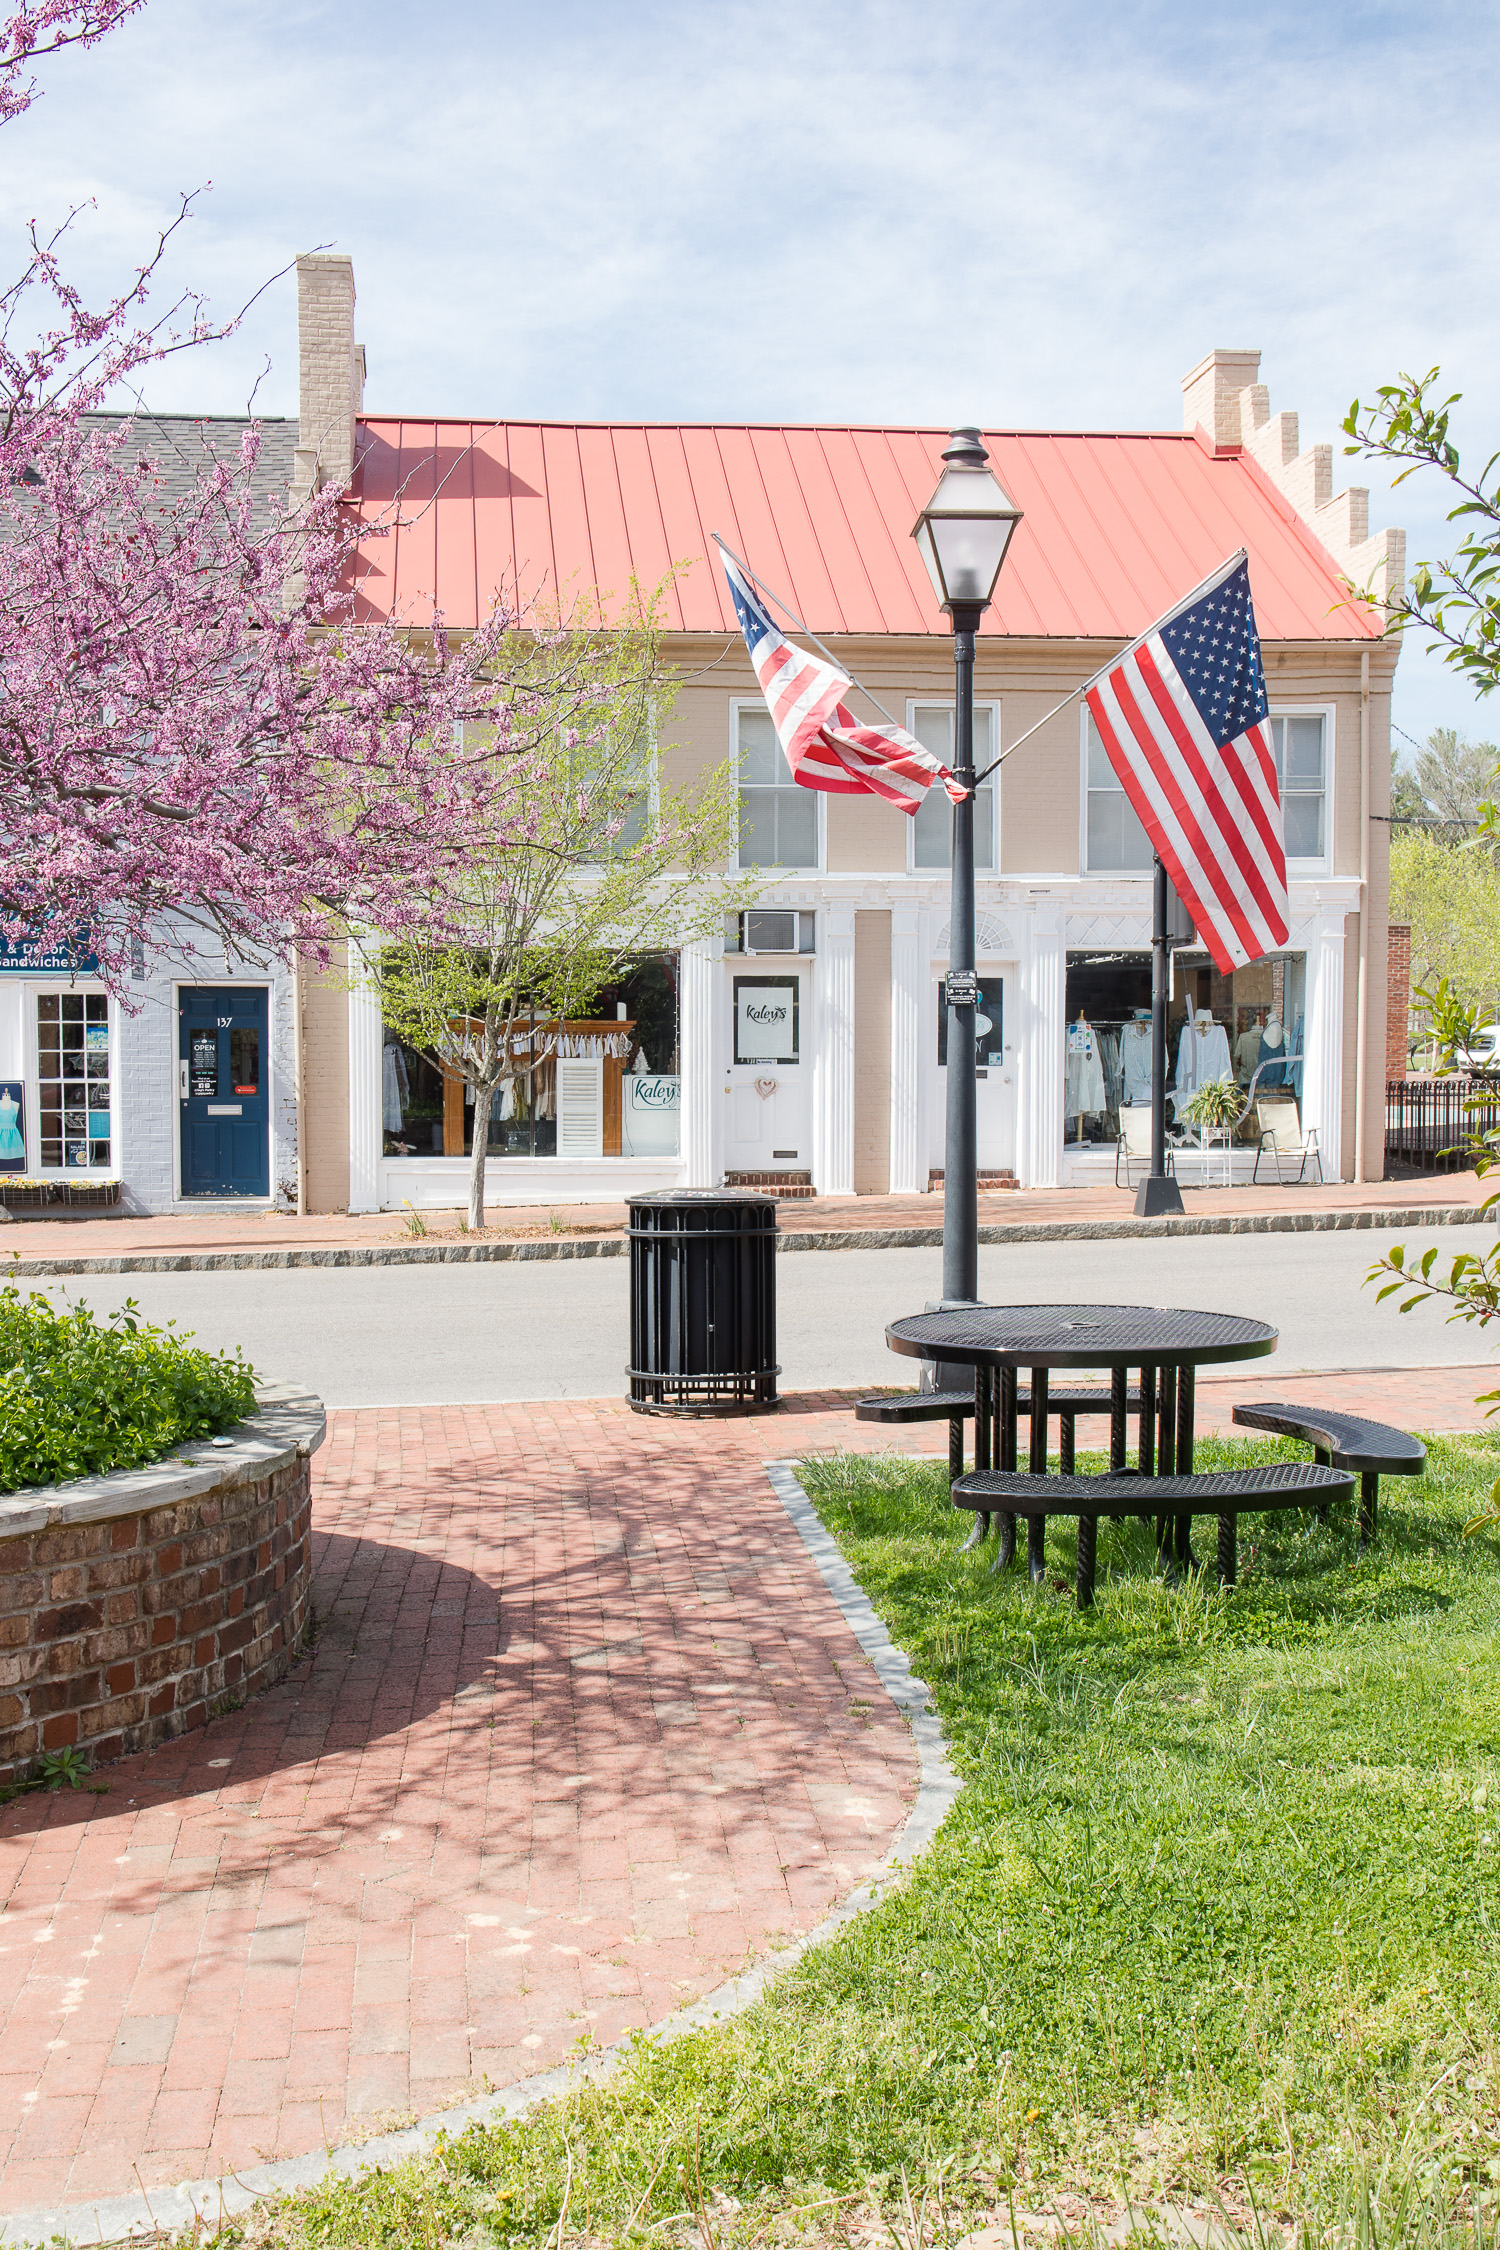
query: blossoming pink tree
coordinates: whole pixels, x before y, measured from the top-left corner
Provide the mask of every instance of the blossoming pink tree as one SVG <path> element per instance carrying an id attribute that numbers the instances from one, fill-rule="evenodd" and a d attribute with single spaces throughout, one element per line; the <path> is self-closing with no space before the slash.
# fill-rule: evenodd
<path id="1" fill-rule="evenodd" d="M 329 489 L 294 514 L 268 514 L 254 475 L 259 444 L 252 428 L 235 460 L 205 460 L 185 495 L 162 481 L 138 430 L 110 409 L 166 356 L 221 336 L 191 292 L 159 316 L 147 302 L 186 205 L 127 287 L 98 310 L 86 306 L 61 264 L 66 225 L 49 239 L 33 230 L 26 269 L 0 295 L 0 929 L 8 938 L 66 945 L 85 933 L 107 983 L 124 991 L 133 952 L 159 938 L 164 914 L 186 916 L 242 951 L 325 943 L 341 927 L 441 929 L 447 882 L 461 873 L 470 837 L 527 830 L 526 779 L 539 744 L 563 728 L 602 724 L 597 682 L 552 666 L 545 712 L 505 677 L 507 640 L 518 622 L 502 601 L 476 634 L 450 637 L 439 619 L 354 623 L 355 528 Z M 0 124 L 30 105 L 35 58 L 101 38 L 143 0 L 30 0 L 0 32 Z"/>

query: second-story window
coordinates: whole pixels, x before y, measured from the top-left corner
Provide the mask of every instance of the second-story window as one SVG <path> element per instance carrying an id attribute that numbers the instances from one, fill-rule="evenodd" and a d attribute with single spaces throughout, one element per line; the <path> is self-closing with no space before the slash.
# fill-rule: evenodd
<path id="1" fill-rule="evenodd" d="M 952 862 L 952 803 L 942 785 L 933 785 L 911 823 L 910 865 L 917 870 L 948 870 Z M 954 757 L 954 713 L 951 706 L 916 704 L 911 707 L 910 730 L 925 747 L 951 768 Z M 976 791 L 974 828 L 976 870 L 991 871 L 996 865 L 995 794 L 993 778 Z M 979 705 L 974 710 L 974 766 L 981 772 L 995 757 L 996 712 L 992 706 Z"/>
<path id="2" fill-rule="evenodd" d="M 1283 819 L 1284 844 L 1288 861 L 1324 861 L 1327 855 L 1327 781 L 1324 714 L 1317 712 L 1273 714 L 1270 721 Z"/>
<path id="3" fill-rule="evenodd" d="M 1150 840 L 1115 773 L 1092 716 L 1086 716 L 1087 740 L 1087 769 L 1085 827 L 1086 870 L 1090 872 L 1150 872 L 1155 858 Z"/>
<path id="4" fill-rule="evenodd" d="M 739 861 L 742 867 L 816 868 L 818 864 L 818 794 L 795 783 L 766 709 L 749 703 L 736 706 L 736 741 L 740 776 Z"/>

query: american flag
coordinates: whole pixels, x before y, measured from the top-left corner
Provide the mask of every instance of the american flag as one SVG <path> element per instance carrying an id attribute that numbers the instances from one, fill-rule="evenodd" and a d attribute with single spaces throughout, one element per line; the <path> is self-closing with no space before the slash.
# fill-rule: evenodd
<path id="1" fill-rule="evenodd" d="M 1282 821 L 1265 686 L 1244 552 L 1227 562 L 1208 585 L 1131 646 L 1085 694 L 1112 767 L 1223 975 L 1282 947 L 1287 939 L 1289 912 Z"/>
<path id="2" fill-rule="evenodd" d="M 793 646 L 772 620 L 735 561 L 720 548 L 738 620 L 782 748 L 795 780 L 805 787 L 839 793 L 874 793 L 914 816 L 933 782 L 941 782 L 956 803 L 965 795 L 947 767 L 909 733 L 895 724 L 865 725 L 855 718 L 842 701 L 852 682 L 833 666 Z"/>

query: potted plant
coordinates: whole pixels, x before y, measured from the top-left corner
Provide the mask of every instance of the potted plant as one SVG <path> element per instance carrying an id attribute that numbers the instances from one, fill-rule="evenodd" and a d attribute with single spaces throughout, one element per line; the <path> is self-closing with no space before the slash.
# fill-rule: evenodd
<path id="1" fill-rule="evenodd" d="M 1243 1113 L 1246 1103 L 1245 1093 L 1228 1074 L 1204 1082 L 1184 1106 L 1182 1113 L 1183 1117 L 1201 1127 L 1223 1128 L 1235 1125 Z"/>

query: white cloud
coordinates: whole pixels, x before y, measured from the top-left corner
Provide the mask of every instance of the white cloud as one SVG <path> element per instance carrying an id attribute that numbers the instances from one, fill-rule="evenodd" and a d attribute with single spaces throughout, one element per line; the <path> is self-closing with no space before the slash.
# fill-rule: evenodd
<path id="1" fill-rule="evenodd" d="M 1417 14 L 1392 2 L 1209 11 L 1194 3 L 889 5 L 886 0 L 726 6 L 430 0 L 420 13 L 389 0 L 157 0 L 95 53 L 49 65 L 47 97 L 0 142 L 0 231 L 91 194 L 100 208 L 79 226 L 78 269 L 101 284 L 131 257 L 182 188 L 214 180 L 173 266 L 229 309 L 299 250 L 325 241 L 354 255 L 373 406 L 413 411 L 659 418 L 984 419 L 1005 424 L 1173 426 L 1181 372 L 1212 342 L 1260 344 L 1274 405 L 1300 409 L 1304 439 L 1333 438 L 1348 399 L 1401 369 L 1442 362 L 1467 389 L 1476 449 L 1499 422 L 1497 320 L 1474 240 L 1500 171 L 1486 103 L 1497 39 L 1491 18 L 1446 0 Z M 235 411 L 269 355 L 266 409 L 295 410 L 292 288 L 274 288 L 232 345 L 161 372 L 156 403 Z M 1440 717 L 1475 723 L 1467 691 L 1408 650 L 1396 714 L 1418 735 Z M 1373 517 L 1406 521 L 1414 555 L 1442 545 L 1434 501 L 1410 485 Z"/>

